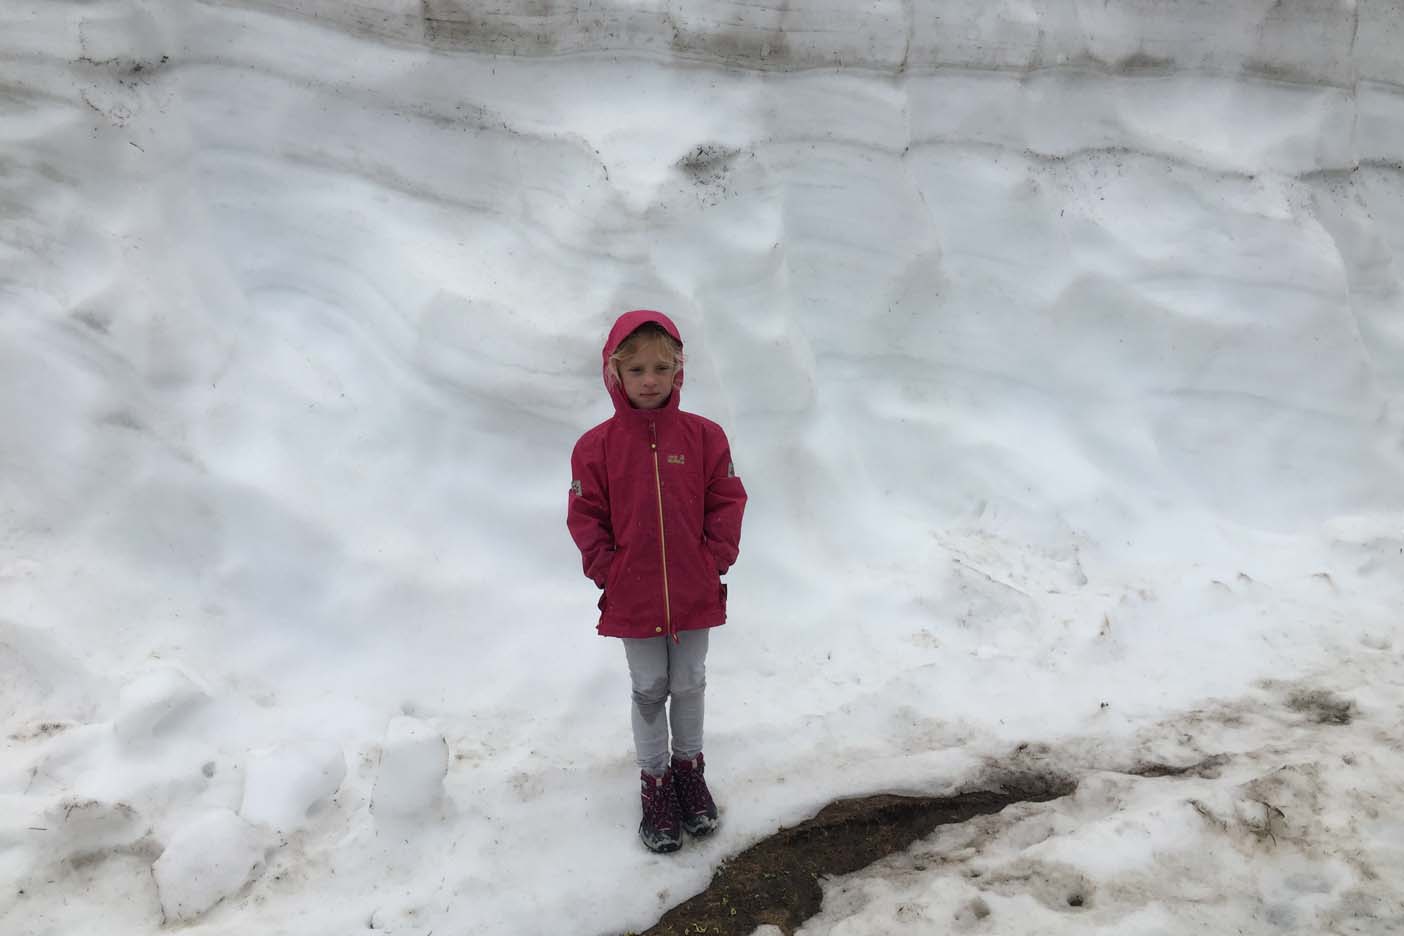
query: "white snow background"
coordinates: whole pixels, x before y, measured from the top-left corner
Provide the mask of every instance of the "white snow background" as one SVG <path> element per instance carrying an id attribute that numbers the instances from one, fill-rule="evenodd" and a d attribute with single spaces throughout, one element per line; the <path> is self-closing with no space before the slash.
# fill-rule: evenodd
<path id="1" fill-rule="evenodd" d="M 947 794 L 1002 765 L 1065 771 L 1081 780 L 1075 796 L 948 828 L 866 872 L 827 882 L 825 908 L 802 933 L 1404 933 L 1404 260 L 1404 7 L 1396 0 L 1072 0 L 801 2 L 450 0 L 3 0 L 0 20 L 0 933 L 599 934 L 642 929 L 706 884 L 718 862 L 838 797 L 882 791 Z M 711 642 L 706 757 L 724 820 L 718 835 L 663 858 L 641 848 L 623 651 L 593 633 L 596 594 L 563 527 L 571 443 L 609 413 L 597 353 L 613 316 L 635 306 L 663 309 L 680 324 L 690 353 L 682 405 L 724 424 L 751 497 L 726 625 Z M 1138 776 L 1143 765 L 1191 766 L 1185 777 Z"/>

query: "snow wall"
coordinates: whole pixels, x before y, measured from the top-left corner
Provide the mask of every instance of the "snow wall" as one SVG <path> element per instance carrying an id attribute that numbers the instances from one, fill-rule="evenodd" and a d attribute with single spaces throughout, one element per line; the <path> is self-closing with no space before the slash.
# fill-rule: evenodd
<path id="1" fill-rule="evenodd" d="M 591 635 L 595 595 L 563 530 L 570 444 L 610 411 L 598 377 L 598 347 L 614 315 L 633 306 L 664 309 L 681 324 L 690 354 L 684 405 L 725 425 L 753 500 L 732 591 L 731 649 L 713 665 L 719 739 L 769 738 L 756 771 L 792 770 L 822 740 L 872 767 L 862 781 L 834 772 L 786 809 L 910 776 L 882 713 L 903 705 L 976 725 L 997 741 L 1086 729 L 1078 715 L 1028 704 L 1048 687 L 1086 684 L 1089 704 L 1116 687 L 1133 719 L 1307 665 L 1279 643 L 1262 650 L 1263 624 L 1352 647 L 1356 629 L 1396 626 L 1404 503 L 1404 55 L 1404 4 L 1389 2 L 560 3 L 9 2 L 0 11 L 0 683 L 9 794 L 129 803 L 158 842 L 169 842 L 195 806 L 239 809 L 248 752 L 303 736 L 342 745 L 351 763 L 343 819 L 371 796 L 375 746 L 392 717 L 430 717 L 456 752 L 449 790 L 539 789 L 542 759 L 628 775 L 616 649 Z M 190 707 L 163 759 L 143 769 L 82 733 L 133 724 L 140 737 Z M 1092 651 L 1109 620 L 1123 642 L 1109 657 Z M 498 858 L 501 874 L 530 875 L 530 863 Z M 49 859 L 20 849 L 16 875 Z M 798 703 L 765 708 L 778 687 Z M 1017 685 L 1021 701 L 981 692 Z"/>

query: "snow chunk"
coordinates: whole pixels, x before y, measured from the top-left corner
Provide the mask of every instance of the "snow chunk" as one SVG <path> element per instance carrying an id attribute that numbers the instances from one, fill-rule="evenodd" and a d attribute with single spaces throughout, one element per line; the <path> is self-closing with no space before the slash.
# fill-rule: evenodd
<path id="1" fill-rule="evenodd" d="M 227 897 L 237 892 L 262 869 L 264 839 L 262 833 L 228 809 L 216 809 L 198 818 L 177 832 L 152 869 L 158 889 L 161 905 L 167 922 L 193 920 Z"/>
<path id="2" fill-rule="evenodd" d="M 282 832 L 291 832 L 304 825 L 309 811 L 318 803 L 336 792 L 345 778 L 346 764 L 341 748 L 329 742 L 284 743 L 252 754 L 246 769 L 246 779 L 240 815 L 249 822 L 264 825 Z"/>
<path id="3" fill-rule="evenodd" d="M 388 727 L 372 802 L 372 810 L 380 815 L 391 814 L 407 815 L 428 810 L 440 803 L 448 764 L 448 745 L 443 735 L 426 722 L 412 717 L 403 716 L 392 719 Z"/>
<path id="4" fill-rule="evenodd" d="M 208 699 L 208 694 L 193 681 L 183 670 L 168 666 L 145 673 L 130 683 L 120 692 L 118 712 L 114 720 L 114 728 L 118 738 L 127 743 L 134 743 L 150 737 L 168 727 L 178 717 Z"/>

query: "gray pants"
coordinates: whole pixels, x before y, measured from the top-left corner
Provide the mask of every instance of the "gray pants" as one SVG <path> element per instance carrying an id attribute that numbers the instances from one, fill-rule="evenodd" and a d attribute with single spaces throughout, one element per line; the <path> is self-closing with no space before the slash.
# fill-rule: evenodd
<path id="1" fill-rule="evenodd" d="M 678 645 L 665 636 L 640 639 L 623 638 L 632 684 L 632 723 L 638 768 L 656 775 L 663 774 L 670 764 L 669 723 L 672 731 L 671 754 L 679 758 L 691 758 L 702 751 L 705 678 L 705 666 L 709 629 L 680 632 Z M 665 703 L 671 694 L 668 718 L 664 718 Z"/>

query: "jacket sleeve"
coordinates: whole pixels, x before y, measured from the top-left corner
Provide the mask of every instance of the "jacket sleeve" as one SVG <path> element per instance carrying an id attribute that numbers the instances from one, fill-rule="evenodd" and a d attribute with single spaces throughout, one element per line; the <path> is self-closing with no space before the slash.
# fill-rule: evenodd
<path id="1" fill-rule="evenodd" d="M 614 557 L 614 538 L 610 520 L 608 494 L 602 451 L 597 440 L 587 436 L 576 444 L 571 457 L 572 484 L 568 502 L 567 521 L 568 530 L 581 553 L 584 574 L 601 588 L 605 587 L 608 569 Z"/>
<path id="2" fill-rule="evenodd" d="M 714 560 L 719 574 L 724 574 L 738 557 L 742 521 L 747 495 L 740 478 L 736 475 L 728 442 L 723 431 L 715 425 L 708 434 L 707 457 L 707 483 L 704 502 L 704 519 L 703 528 L 706 545 Z"/>

